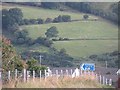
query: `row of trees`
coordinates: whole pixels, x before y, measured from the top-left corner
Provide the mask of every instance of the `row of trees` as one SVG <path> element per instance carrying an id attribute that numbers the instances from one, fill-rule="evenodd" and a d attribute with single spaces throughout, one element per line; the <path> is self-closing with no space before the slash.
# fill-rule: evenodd
<path id="1" fill-rule="evenodd" d="M 51 47 L 52 43 L 53 44 L 52 40 L 49 40 L 48 36 L 47 38 L 43 37 L 38 37 L 37 39 L 33 40 L 32 38 L 28 37 L 28 31 L 26 30 L 20 30 L 22 31 L 18 31 L 14 32 L 14 36 L 15 36 L 12 42 L 15 44 L 20 44 L 18 45 L 23 44 L 29 45 L 38 44 L 43 45 L 49 47 Z"/>
<path id="2" fill-rule="evenodd" d="M 98 8 L 96 8 L 92 6 L 96 3 L 88 2 L 68 2 L 64 5 L 66 5 L 81 12 L 93 14 L 99 16 L 100 16 L 113 22 L 117 23 L 118 19 L 118 13 L 117 15 L 118 9 L 118 3 L 112 4 L 109 8 L 109 10 L 106 10 L 105 12 L 105 10 L 101 8 L 102 9 Z"/>
<path id="3" fill-rule="evenodd" d="M 21 54 L 22 58 L 26 60 L 32 57 L 37 60 L 39 61 L 39 55 L 42 55 L 42 60 L 41 64 L 44 65 L 50 66 L 53 67 L 70 67 L 74 66 L 73 62 L 74 58 L 73 58 L 67 54 L 66 55 L 66 50 L 64 49 L 62 49 L 59 51 L 56 49 L 52 47 L 50 49 L 49 47 L 49 52 L 39 52 L 35 51 L 37 52 L 26 51 Z"/>
<path id="4" fill-rule="evenodd" d="M 65 10 L 61 8 L 63 7 L 61 6 L 67 6 L 72 8 L 81 12 L 93 14 L 99 16 L 100 16 L 107 19 L 112 21 L 113 22 L 117 22 L 118 20 L 118 13 L 119 9 L 118 11 L 119 8 L 118 7 L 120 3 L 114 3 L 112 4 L 111 2 L 111 7 L 110 5 L 109 10 L 104 10 L 104 8 L 100 8 L 94 5 L 96 5 L 100 3 L 90 2 L 48 2 L 34 3 L 33 2 L 29 3 L 23 3 L 25 2 L 21 3 L 16 3 L 18 4 L 22 4 L 32 6 L 40 7 L 52 9 Z"/>
<path id="5" fill-rule="evenodd" d="M 51 23 L 64 22 L 70 22 L 71 21 L 71 17 L 68 15 L 59 15 L 59 16 L 53 19 L 52 18 L 48 18 L 45 20 L 40 18 L 36 19 L 23 19 L 20 24 L 21 25 L 27 25 L 34 24 L 38 24 Z"/>

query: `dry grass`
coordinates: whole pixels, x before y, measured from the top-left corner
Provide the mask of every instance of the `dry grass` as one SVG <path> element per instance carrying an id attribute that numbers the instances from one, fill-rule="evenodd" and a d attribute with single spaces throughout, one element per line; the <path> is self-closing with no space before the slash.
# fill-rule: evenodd
<path id="1" fill-rule="evenodd" d="M 3 87 L 8 88 L 102 88 L 102 86 L 96 81 L 94 76 L 90 76 L 86 75 L 87 76 L 76 77 L 78 78 L 64 77 L 59 77 L 57 80 L 57 77 L 51 77 L 44 79 L 42 77 L 41 81 L 39 78 L 35 78 L 33 81 L 33 79 L 29 79 L 27 82 L 19 81 L 15 81 L 15 80 L 8 83 L 9 84 L 3 85 Z"/>

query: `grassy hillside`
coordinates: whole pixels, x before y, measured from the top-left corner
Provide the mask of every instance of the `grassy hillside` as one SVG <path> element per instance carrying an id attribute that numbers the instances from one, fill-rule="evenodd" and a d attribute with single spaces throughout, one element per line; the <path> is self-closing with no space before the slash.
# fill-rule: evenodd
<path id="1" fill-rule="evenodd" d="M 84 57 L 89 56 L 95 54 L 101 54 L 107 52 L 111 52 L 118 49 L 117 46 L 118 48 L 118 41 L 116 40 L 80 40 L 78 41 L 60 41 L 62 42 L 58 41 L 60 42 L 55 42 L 54 46 L 59 49 L 64 48 L 66 49 L 68 54 L 75 57 Z"/>
<path id="2" fill-rule="evenodd" d="M 54 23 L 49 24 L 37 25 L 30 25 L 21 27 L 24 29 L 27 29 L 29 33 L 29 36 L 33 38 L 34 39 L 40 36 L 45 36 L 44 34 L 48 28 L 50 28 L 52 26 L 56 26 L 59 32 L 59 37 L 75 38 L 117 38 L 118 36 L 118 30 L 117 26 L 114 25 L 110 23 L 103 21 L 80 21 L 76 22 L 62 23 L 58 23 L 52 24 Z"/>
<path id="3" fill-rule="evenodd" d="M 33 19 L 34 17 L 34 19 L 39 18 L 45 19 L 49 17 L 50 18 L 54 18 L 60 15 L 70 15 L 72 19 L 80 19 L 81 18 L 82 20 L 83 16 L 83 13 L 79 14 L 81 13 L 76 13 L 61 11 L 48 9 L 38 8 L 27 6 L 13 5 L 12 5 L 8 4 L 10 5 L 6 4 L 1 7 L 5 9 L 14 8 L 20 8 L 22 10 L 24 18 L 26 18 L 31 19 L 29 18 Z M 91 16 L 90 16 L 91 19 L 95 17 Z"/>
<path id="4" fill-rule="evenodd" d="M 107 21 L 95 16 L 90 16 L 90 18 L 98 18 L 98 20 L 96 21 L 81 21 L 62 23 L 54 23 L 37 25 L 33 25 L 21 26 L 21 28 L 28 30 L 29 34 L 29 37 L 31 37 L 34 39 L 41 36 L 45 37 L 45 34 L 46 30 L 52 26 L 56 26 L 59 32 L 59 37 L 68 38 L 80 39 L 81 38 L 97 38 L 101 39 L 105 38 L 109 39 L 113 38 L 117 39 L 118 35 L 118 27 L 115 25 Z M 64 42 L 66 41 L 60 41 L 54 42 L 54 46 L 59 50 L 59 49 L 64 48 L 66 49 L 68 54 L 73 56 L 76 57 L 81 57 L 88 56 L 94 54 L 98 54 L 115 51 L 118 47 L 117 40 L 79 40 L 77 41 L 70 41 Z M 61 11 L 54 10 L 48 9 L 38 8 L 27 6 L 12 5 L 14 6 L 6 5 L 4 5 L 3 8 L 10 8 L 17 7 L 22 9 L 24 16 L 24 18 L 41 18 L 46 19 L 47 17 L 52 18 L 54 18 L 59 15 L 69 15 L 73 18 L 71 19 L 79 19 L 83 18 L 83 13 L 77 13 Z M 22 52 L 28 49 L 31 50 L 36 50 L 41 52 L 43 51 L 47 52 L 48 50 L 48 49 L 42 46 L 35 46 L 27 47 L 23 45 L 21 46 L 16 46 L 18 51 Z M 108 7 L 106 5 L 106 11 Z M 97 8 L 101 8 L 100 6 Z"/>

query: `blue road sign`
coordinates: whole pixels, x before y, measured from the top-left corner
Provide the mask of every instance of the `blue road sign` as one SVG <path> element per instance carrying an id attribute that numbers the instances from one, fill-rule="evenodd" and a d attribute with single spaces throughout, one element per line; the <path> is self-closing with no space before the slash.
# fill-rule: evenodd
<path id="1" fill-rule="evenodd" d="M 80 66 L 81 70 L 88 71 L 95 71 L 95 64 L 88 63 L 84 63 Z"/>

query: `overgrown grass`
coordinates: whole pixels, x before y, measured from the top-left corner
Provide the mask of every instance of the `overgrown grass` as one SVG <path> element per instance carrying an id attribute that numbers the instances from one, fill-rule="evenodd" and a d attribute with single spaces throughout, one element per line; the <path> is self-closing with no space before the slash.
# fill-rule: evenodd
<path id="1" fill-rule="evenodd" d="M 56 77 L 52 77 L 46 78 L 46 81 L 45 79 L 41 79 L 41 80 L 37 78 L 33 80 L 34 79 L 29 79 L 29 81 L 27 82 L 17 82 L 17 84 L 15 84 L 15 81 L 11 81 L 10 83 L 3 86 L 3 87 L 12 88 L 102 88 L 102 85 L 99 84 L 94 77 L 93 75 L 93 77 L 89 76 L 82 76 L 77 78 L 65 77 L 60 77 L 57 79 Z"/>

